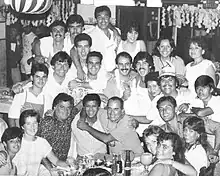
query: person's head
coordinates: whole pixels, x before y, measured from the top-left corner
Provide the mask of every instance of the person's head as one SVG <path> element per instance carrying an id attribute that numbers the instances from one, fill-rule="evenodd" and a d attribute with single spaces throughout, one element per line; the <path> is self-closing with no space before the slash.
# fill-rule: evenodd
<path id="1" fill-rule="evenodd" d="M 88 94 L 83 98 L 82 103 L 83 101 L 83 106 L 85 109 L 87 117 L 92 118 L 96 116 L 98 112 L 99 108 L 101 104 L 101 100 L 99 95 L 97 94 Z"/>
<path id="2" fill-rule="evenodd" d="M 196 36 L 196 37 L 191 38 L 191 40 L 189 42 L 189 53 L 190 57 L 194 60 L 198 58 L 202 58 L 202 56 L 206 53 L 207 49 L 207 46 L 205 41 L 203 37 Z"/>
<path id="3" fill-rule="evenodd" d="M 66 22 L 66 25 L 70 34 L 70 36 L 75 38 L 75 36 L 81 33 L 82 33 L 82 32 L 84 28 L 84 21 L 81 15 L 75 14 L 73 14 L 69 16 Z"/>
<path id="4" fill-rule="evenodd" d="M 30 24 L 23 27 L 24 32 L 25 34 L 29 34 L 33 29 L 33 26 L 30 22 Z"/>
<path id="5" fill-rule="evenodd" d="M 50 34 L 55 42 L 60 42 L 64 41 L 66 29 L 66 26 L 64 22 L 62 21 L 56 20 L 50 25 L 49 29 L 50 27 Z"/>
<path id="6" fill-rule="evenodd" d="M 161 90 L 159 84 L 159 72 L 149 72 L 145 77 L 145 85 L 147 89 L 148 87 L 148 92 L 151 97 L 155 97 L 161 93 Z"/>
<path id="7" fill-rule="evenodd" d="M 98 6 L 100 7 L 96 7 L 95 10 L 94 15 L 97 21 L 97 24 L 100 29 L 104 30 L 108 29 L 109 23 L 110 23 L 111 13 L 110 8 L 107 6 Z"/>
<path id="8" fill-rule="evenodd" d="M 176 54 L 176 49 L 174 40 L 171 38 L 166 37 L 162 37 L 158 39 L 155 45 L 154 52 L 153 50 L 153 55 L 155 55 L 159 57 L 166 58 L 171 56 L 175 56 Z"/>
<path id="9" fill-rule="evenodd" d="M 120 74 L 124 76 L 126 76 L 130 73 L 132 64 L 132 58 L 129 53 L 125 52 L 122 52 L 118 54 L 117 55 L 115 60 L 116 66 L 118 69 Z"/>
<path id="10" fill-rule="evenodd" d="M 114 96 L 115 97 L 111 97 L 108 101 L 107 106 L 107 111 L 108 119 L 113 122 L 117 122 L 116 123 L 120 121 L 124 116 L 125 115 L 124 104 L 123 100 L 121 98 Z"/>
<path id="11" fill-rule="evenodd" d="M 16 154 L 20 149 L 21 145 L 21 141 L 22 139 L 23 133 L 21 129 L 17 127 L 12 127 L 5 129 L 1 138 L 1 141 L 3 144 L 8 153 Z"/>
<path id="12" fill-rule="evenodd" d="M 31 78 L 33 82 L 33 85 L 39 88 L 43 88 L 46 83 L 48 76 L 49 71 L 48 70 L 47 66 L 45 64 L 41 64 L 35 63 L 37 64 L 33 64 L 31 70 Z"/>
<path id="13" fill-rule="evenodd" d="M 101 53 L 96 51 L 91 51 L 93 52 L 89 52 L 86 59 L 86 62 L 88 70 L 88 74 L 94 76 L 96 76 L 98 73 L 101 67 L 103 57 Z"/>
<path id="14" fill-rule="evenodd" d="M 60 120 L 66 120 L 71 114 L 72 109 L 74 105 L 74 101 L 73 97 L 65 93 L 59 93 L 54 99 L 52 104 L 52 108 L 54 111 L 54 115 Z"/>
<path id="15" fill-rule="evenodd" d="M 164 132 L 164 130 L 158 126 L 151 125 L 143 131 L 143 137 L 144 143 L 149 151 L 150 152 L 154 155 L 156 154 L 157 142 L 157 138 L 159 135 L 160 134 Z"/>
<path id="16" fill-rule="evenodd" d="M 178 134 L 170 132 L 169 133 L 165 132 L 163 133 L 162 133 L 157 137 L 158 143 L 156 153 L 156 157 L 160 160 L 168 159 L 172 159 L 181 163 L 185 163 L 185 159 L 184 154 L 185 151 L 182 139 L 181 138 Z"/>
<path id="17" fill-rule="evenodd" d="M 23 128 L 24 133 L 24 136 L 28 136 L 32 137 L 36 135 L 38 129 L 38 125 L 40 121 L 40 116 L 38 112 L 32 109 L 27 109 L 29 110 L 25 110 L 20 114 L 19 123 L 20 126 L 22 130 Z"/>
<path id="18" fill-rule="evenodd" d="M 52 58 L 50 63 L 53 69 L 54 69 L 54 73 L 58 76 L 61 77 L 65 77 L 66 74 L 71 66 L 72 62 L 72 60 L 70 56 L 65 52 L 64 51 L 60 51 L 56 53 Z"/>
<path id="19" fill-rule="evenodd" d="M 183 134 L 185 142 L 190 146 L 194 145 L 195 144 L 201 144 L 205 141 L 207 140 L 207 136 L 205 130 L 205 125 L 203 119 L 199 118 L 195 116 L 190 116 L 192 117 L 187 117 L 183 122 Z"/>
<path id="20" fill-rule="evenodd" d="M 74 42 L 75 47 L 80 59 L 84 60 L 86 59 L 88 54 L 90 50 L 90 48 L 92 45 L 92 39 L 88 34 L 82 33 L 80 34 L 79 34 L 75 37 Z"/>
<path id="21" fill-rule="evenodd" d="M 90 168 L 86 170 L 83 174 L 83 176 L 111 176 L 111 173 L 105 169 L 101 168 Z"/>
<path id="22" fill-rule="evenodd" d="M 125 31 L 126 39 L 128 42 L 133 43 L 138 39 L 140 31 L 140 25 L 136 22 L 131 22 L 128 26 Z"/>
<path id="23" fill-rule="evenodd" d="M 194 84 L 196 93 L 197 93 L 198 98 L 204 101 L 209 100 L 211 97 L 213 93 L 214 96 L 216 92 L 217 93 L 220 91 L 216 91 L 219 89 L 216 88 L 213 80 L 210 76 L 206 75 L 202 75 L 200 76 L 196 79 L 196 80 Z"/>
<path id="24" fill-rule="evenodd" d="M 135 56 L 133 61 L 132 66 L 139 74 L 140 76 L 144 76 L 148 74 L 149 72 L 153 71 L 154 67 L 153 60 L 152 56 L 147 52 L 138 52 L 136 56 Z"/>
<path id="25" fill-rule="evenodd" d="M 175 99 L 171 96 L 164 96 L 160 98 L 157 102 L 157 108 L 159 112 L 161 118 L 166 122 L 168 122 L 172 120 L 176 117 L 177 104 Z"/>

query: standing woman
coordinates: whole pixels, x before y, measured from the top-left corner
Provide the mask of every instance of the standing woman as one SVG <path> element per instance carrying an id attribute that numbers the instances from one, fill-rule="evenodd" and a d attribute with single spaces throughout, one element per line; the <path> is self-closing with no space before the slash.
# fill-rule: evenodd
<path id="1" fill-rule="evenodd" d="M 203 56 L 205 53 L 207 48 L 204 40 L 200 37 L 195 37 L 191 39 L 189 45 L 189 54 L 193 61 L 187 64 L 186 67 L 186 78 L 188 81 L 188 87 L 192 93 L 194 93 L 196 97 L 196 95 L 194 87 L 194 84 L 197 78 L 202 75 L 207 75 L 211 77 L 214 81 L 214 83 L 216 83 L 215 72 L 215 67 L 213 63 L 209 60 L 204 58 Z"/>
<path id="2" fill-rule="evenodd" d="M 176 49 L 175 44 L 173 39 L 167 37 L 163 37 L 157 40 L 152 56 L 153 56 L 155 71 L 157 71 L 161 72 L 161 70 L 165 67 L 173 67 L 171 66 L 172 64 L 175 68 L 175 71 L 178 76 L 184 76 L 185 74 L 185 66 L 184 62 L 181 58 L 176 55 Z"/>
<path id="3" fill-rule="evenodd" d="M 132 57 L 132 61 L 133 60 L 137 53 L 141 51 L 146 51 L 146 46 L 143 40 L 138 40 L 140 29 L 139 25 L 135 22 L 132 22 L 125 31 L 126 36 L 126 40 L 121 40 L 117 49 L 117 54 L 124 51 L 129 53 Z"/>

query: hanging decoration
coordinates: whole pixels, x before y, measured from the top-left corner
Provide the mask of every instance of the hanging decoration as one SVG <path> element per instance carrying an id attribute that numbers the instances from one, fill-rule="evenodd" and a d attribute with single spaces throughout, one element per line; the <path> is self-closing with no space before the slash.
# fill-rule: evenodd
<path id="1" fill-rule="evenodd" d="M 47 26 L 49 26 L 53 21 L 58 20 L 63 20 L 65 23 L 70 14 L 74 14 L 74 12 L 75 4 L 73 0 L 59 0 L 53 1 L 51 0 L 52 3 L 50 9 L 46 13 L 40 14 L 34 13 L 30 14 L 24 13 L 18 13 L 13 11 L 9 11 L 6 15 L 6 25 L 8 25 L 13 24 L 19 20 L 20 20 L 22 25 L 24 26 L 31 23 L 33 26 L 37 26 L 43 24 Z M 31 0 L 36 2 L 42 1 L 43 0 Z M 22 6 L 20 9 L 28 9 L 26 7 L 24 8 L 22 4 Z M 26 0 L 21 0 L 19 1 L 23 3 Z M 18 0 L 15 0 L 13 1 L 17 3 Z M 43 1 L 46 2 L 46 1 L 47 0 Z"/>
<path id="2" fill-rule="evenodd" d="M 172 5 L 167 7 L 163 7 L 161 13 L 161 25 L 164 26 L 171 26 L 173 25 L 179 28 L 183 26 L 190 25 L 188 26 L 193 27 L 204 28 L 208 34 L 211 30 L 218 28 L 216 27 L 220 25 L 220 5 L 215 9 L 204 9 L 202 5 L 195 6 L 191 5 L 183 4 L 185 5 L 179 6 Z"/>

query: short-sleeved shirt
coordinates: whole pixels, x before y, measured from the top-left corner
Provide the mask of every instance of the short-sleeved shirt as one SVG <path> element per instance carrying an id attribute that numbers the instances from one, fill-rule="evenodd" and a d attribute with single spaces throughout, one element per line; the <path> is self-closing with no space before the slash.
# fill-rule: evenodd
<path id="1" fill-rule="evenodd" d="M 104 111 L 101 119 L 100 120 L 103 126 L 107 133 L 109 133 L 118 141 L 113 141 L 115 142 L 115 146 L 110 148 L 111 153 L 120 153 L 124 150 L 132 150 L 135 154 L 139 154 L 143 153 L 143 149 L 140 142 L 139 138 L 136 132 L 133 128 L 129 126 L 129 119 L 130 117 L 126 115 L 117 123 L 111 122 L 107 117 L 107 111 Z"/>
<path id="2" fill-rule="evenodd" d="M 0 140 L 2 136 L 2 135 L 4 132 L 7 127 L 8 129 L 8 126 L 6 122 L 1 118 L 0 119 Z"/>
<path id="3" fill-rule="evenodd" d="M 77 128 L 77 121 L 80 119 L 79 112 L 74 119 L 72 123 L 72 132 L 76 142 L 76 146 L 77 154 L 81 156 L 88 154 L 105 153 L 106 153 L 106 144 L 98 140 L 91 135 L 86 131 L 83 131 Z M 104 132 L 104 130 L 99 119 L 102 117 L 98 117 L 96 122 L 92 125 L 93 128 L 102 132 Z M 99 116 L 103 113 L 99 113 L 104 110 L 102 109 L 101 108 L 97 114 L 97 116 Z"/>
<path id="4" fill-rule="evenodd" d="M 47 116 L 43 119 L 41 119 L 39 126 L 38 132 L 37 134 L 42 137 L 46 139 L 50 144 L 52 147 L 53 151 L 57 157 L 61 160 L 65 161 L 67 158 L 68 152 L 70 147 L 71 135 L 71 125 L 72 121 L 75 116 L 75 114 L 73 114 L 65 120 L 62 121 L 57 119 L 57 118 L 51 116 Z"/>
<path id="5" fill-rule="evenodd" d="M 50 145 L 45 138 L 37 137 L 35 141 L 28 141 L 23 138 L 22 140 L 21 147 L 19 151 L 15 156 L 13 159 L 13 161 L 17 167 L 18 175 L 25 175 L 25 172 L 27 175 L 34 176 L 38 176 L 39 169 L 41 161 L 44 158 L 52 151 L 52 149 Z"/>

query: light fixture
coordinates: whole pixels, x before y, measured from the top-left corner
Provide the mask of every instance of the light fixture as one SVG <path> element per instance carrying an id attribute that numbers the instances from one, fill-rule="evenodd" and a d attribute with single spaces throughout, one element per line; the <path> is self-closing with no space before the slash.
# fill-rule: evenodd
<path id="1" fill-rule="evenodd" d="M 220 3 L 220 0 L 201 0 L 201 2 L 203 6 L 203 8 L 208 9 L 216 9 Z"/>

